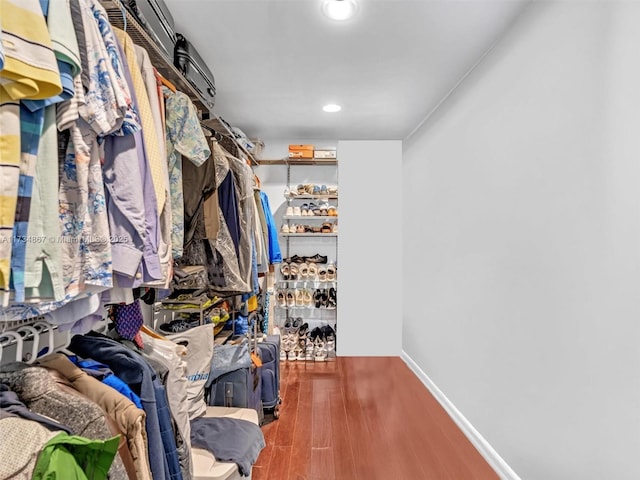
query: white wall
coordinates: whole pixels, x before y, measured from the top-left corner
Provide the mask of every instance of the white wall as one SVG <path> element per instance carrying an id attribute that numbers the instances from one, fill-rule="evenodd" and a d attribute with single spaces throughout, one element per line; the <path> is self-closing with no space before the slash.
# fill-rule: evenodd
<path id="1" fill-rule="evenodd" d="M 402 199 L 401 195 L 402 149 L 401 141 L 340 141 L 338 145 L 339 164 L 340 212 L 339 261 L 340 265 L 338 321 L 340 336 L 338 344 L 338 354 L 344 356 L 399 356 L 401 352 L 402 324 L 402 305 L 401 226 Z"/>
<path id="2" fill-rule="evenodd" d="M 640 216 L 640 28 L 640 5 L 636 2 L 535 2 L 479 67 L 404 146 L 403 183 L 404 349 L 521 478 L 528 480 L 640 479 Z"/>

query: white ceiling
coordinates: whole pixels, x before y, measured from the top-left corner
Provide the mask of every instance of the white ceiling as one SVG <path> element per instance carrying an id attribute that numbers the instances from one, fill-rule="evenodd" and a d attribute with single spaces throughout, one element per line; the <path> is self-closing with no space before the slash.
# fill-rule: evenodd
<path id="1" fill-rule="evenodd" d="M 409 134 L 446 95 L 501 35 L 529 0 L 360 0 L 356 17 L 342 24 L 322 16 L 320 0 L 165 0 L 174 17 L 176 29 L 190 40 L 214 73 L 217 90 L 215 111 L 231 124 L 240 128 L 250 137 L 269 139 L 400 139 Z M 342 112 L 331 114 L 323 112 L 321 108 L 326 103 L 337 103 L 343 106 Z"/>

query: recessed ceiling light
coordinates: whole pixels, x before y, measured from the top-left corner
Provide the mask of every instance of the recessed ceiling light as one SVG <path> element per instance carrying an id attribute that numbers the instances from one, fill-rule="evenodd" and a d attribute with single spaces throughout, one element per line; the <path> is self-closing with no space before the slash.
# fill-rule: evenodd
<path id="1" fill-rule="evenodd" d="M 324 106 L 323 107 L 323 111 L 331 113 L 333 113 L 337 112 L 341 110 L 341 106 L 336 104 L 328 104 Z"/>
<path id="2" fill-rule="evenodd" d="M 335 20 L 346 20 L 350 18 L 354 15 L 356 8 L 356 3 L 352 0 L 325 0 L 323 4 L 323 10 L 324 14 L 331 18 Z"/>

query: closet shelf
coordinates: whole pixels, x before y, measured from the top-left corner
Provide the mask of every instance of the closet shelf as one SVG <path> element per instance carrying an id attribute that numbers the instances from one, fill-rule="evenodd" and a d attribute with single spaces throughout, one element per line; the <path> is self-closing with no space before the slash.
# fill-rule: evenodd
<path id="1" fill-rule="evenodd" d="M 174 65 L 172 58 L 168 58 L 166 54 L 146 32 L 133 15 L 126 9 L 120 0 L 100 0 L 101 5 L 106 9 L 110 24 L 127 32 L 135 44 L 142 46 L 148 52 L 151 62 L 161 75 L 175 85 L 178 90 L 188 95 L 198 111 L 202 126 L 209 130 L 213 130 L 232 139 L 239 149 L 245 153 L 253 165 L 259 165 L 254 156 L 242 145 L 236 141 L 235 137 L 231 131 L 218 115 L 211 111 L 200 94 Z"/>
<path id="2" fill-rule="evenodd" d="M 323 199 L 338 199 L 338 195 L 289 195 L 285 194 L 284 197 L 287 199 L 300 199 L 304 200 Z"/>
<path id="3" fill-rule="evenodd" d="M 284 158 L 280 159 L 268 159 L 260 160 L 260 165 L 292 165 L 290 166 L 299 165 L 327 165 L 332 166 L 337 165 L 337 159 L 295 159 Z"/>
<path id="4" fill-rule="evenodd" d="M 301 216 L 296 216 L 286 215 L 282 217 L 282 218 L 286 220 L 306 220 L 310 219 L 317 220 L 333 220 L 333 219 L 337 220 L 339 216 L 319 216 L 315 215 Z"/>
<path id="5" fill-rule="evenodd" d="M 335 233 L 331 232 L 333 233 L 280 233 L 281 236 L 286 237 L 337 237 L 339 233 Z"/>

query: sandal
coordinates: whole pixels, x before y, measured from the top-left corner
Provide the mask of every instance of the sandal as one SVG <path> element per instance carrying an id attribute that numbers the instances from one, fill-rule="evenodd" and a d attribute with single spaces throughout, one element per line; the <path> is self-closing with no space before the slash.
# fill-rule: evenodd
<path id="1" fill-rule="evenodd" d="M 289 279 L 292 280 L 296 280 L 298 279 L 299 269 L 298 265 L 294 264 L 291 264 L 289 267 L 289 273 L 290 271 Z"/>
<path id="2" fill-rule="evenodd" d="M 301 279 L 305 279 L 308 277 L 309 273 L 309 268 L 308 264 L 304 263 L 303 263 L 299 265 L 299 274 L 301 278 Z"/>
<path id="3" fill-rule="evenodd" d="M 295 305 L 298 306 L 304 306 L 304 297 L 302 289 L 295 289 Z"/>
<path id="4" fill-rule="evenodd" d="M 326 223 L 323 223 L 321 229 L 321 233 L 331 233 L 332 231 L 332 224 L 328 222 L 324 222 Z"/>
<path id="5" fill-rule="evenodd" d="M 313 298 L 311 290 L 307 289 L 303 289 L 303 300 L 304 306 L 308 306 L 309 307 L 313 306 Z"/>
<path id="6" fill-rule="evenodd" d="M 295 306 L 295 296 L 293 290 L 287 290 L 286 293 L 286 300 L 287 306 L 292 307 L 290 306 Z"/>
<path id="7" fill-rule="evenodd" d="M 287 305 L 285 294 L 282 290 L 278 290 L 276 294 L 276 296 L 277 302 L 279 306 L 284 307 Z"/>
<path id="8" fill-rule="evenodd" d="M 336 267 L 332 264 L 328 264 L 326 268 L 326 280 L 329 281 L 335 281 L 337 276 L 336 269 Z"/>
<path id="9" fill-rule="evenodd" d="M 290 278 L 290 267 L 288 263 L 283 263 L 280 268 L 280 271 L 283 279 L 285 280 L 289 280 Z"/>
<path id="10" fill-rule="evenodd" d="M 316 264 L 314 263 L 309 263 L 308 266 L 307 278 L 310 280 L 316 280 L 317 278 L 318 272 L 318 268 Z"/>
<path id="11" fill-rule="evenodd" d="M 318 269 L 318 280 L 322 282 L 325 282 L 327 279 L 327 271 L 326 267 L 322 267 Z"/>
<path id="12" fill-rule="evenodd" d="M 296 229 L 296 233 L 305 233 L 305 226 L 303 225 L 297 225 Z"/>

